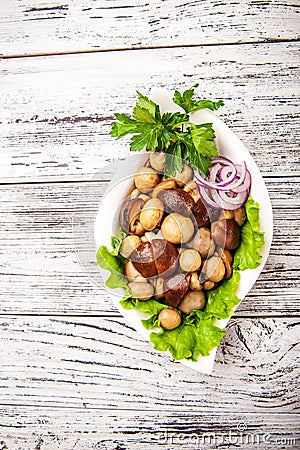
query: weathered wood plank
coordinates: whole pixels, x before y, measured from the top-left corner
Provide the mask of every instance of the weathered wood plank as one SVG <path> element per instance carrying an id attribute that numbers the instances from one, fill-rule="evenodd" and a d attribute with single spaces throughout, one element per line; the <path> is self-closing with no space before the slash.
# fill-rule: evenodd
<path id="1" fill-rule="evenodd" d="M 93 233 L 95 215 L 107 184 L 103 182 L 91 182 L 87 183 L 63 183 L 14 185 L 1 186 L 0 191 L 1 212 L 0 217 L 0 301 L 2 313 L 102 314 L 116 312 L 108 293 L 104 290 L 100 274 L 95 262 L 95 251 Z M 267 177 L 266 181 L 274 208 L 274 237 L 270 255 L 266 266 L 255 286 L 239 308 L 238 314 L 247 316 L 268 315 L 286 315 L 299 313 L 299 295 L 300 243 L 299 201 L 299 177 Z"/>
<path id="2" fill-rule="evenodd" d="M 0 54 L 4 55 L 75 51 L 95 49 L 111 49 L 116 48 L 165 46 L 244 42 L 263 40 L 296 39 L 299 35 L 299 18 L 297 12 L 297 4 L 292 0 L 267 2 L 259 0 L 237 2 L 209 0 L 204 2 L 175 0 L 164 2 L 157 0 L 146 2 L 140 0 L 111 2 L 95 2 L 88 0 L 58 2 L 35 0 L 31 0 L 30 4 L 22 2 L 11 2 L 3 1 L 0 25 Z"/>
<path id="3" fill-rule="evenodd" d="M 216 364 L 212 376 L 202 375 L 174 361 L 166 354 L 157 352 L 120 318 L 20 317 L 2 317 L 0 321 L 1 337 L 0 355 L 1 359 L 0 390 L 1 405 L 13 405 L 79 407 L 128 410 L 166 411 L 197 412 L 219 412 L 224 415 L 227 411 L 239 413 L 282 413 L 297 412 L 298 402 L 299 353 L 297 349 L 299 338 L 299 320 L 282 318 L 264 319 L 232 319 L 217 355 Z"/>
<path id="4" fill-rule="evenodd" d="M 178 448 L 182 450 L 201 449 L 215 449 L 225 445 L 230 448 L 248 449 L 277 448 L 296 448 L 299 442 L 299 417 L 294 414 L 226 414 L 226 416 L 207 413 L 203 414 L 190 412 L 165 413 L 160 410 L 156 412 L 142 411 L 123 411 L 76 408 L 68 408 L 14 407 L 0 407 L 1 421 L 0 430 L 2 445 L 10 449 L 32 450 L 33 448 L 66 449 L 105 450 L 120 449 L 128 450 L 135 449 L 140 450 L 168 448 L 169 449 Z"/>
<path id="5" fill-rule="evenodd" d="M 116 141 L 109 136 L 110 124 L 116 111 L 130 113 L 136 100 L 136 88 L 148 95 L 152 86 L 185 89 L 199 80 L 203 96 L 224 99 L 227 105 L 218 113 L 239 136 L 249 149 L 262 171 L 270 173 L 294 172 L 299 170 L 299 115 L 297 106 L 299 94 L 298 73 L 298 44 L 277 43 L 273 44 L 223 46 L 221 52 L 219 46 L 207 48 L 203 47 L 120 52 L 6 60 L 1 62 L 2 92 L 0 113 L 1 157 L 0 178 L 3 182 L 55 180 L 85 180 L 93 176 L 110 161 L 129 152 L 126 142 Z"/>

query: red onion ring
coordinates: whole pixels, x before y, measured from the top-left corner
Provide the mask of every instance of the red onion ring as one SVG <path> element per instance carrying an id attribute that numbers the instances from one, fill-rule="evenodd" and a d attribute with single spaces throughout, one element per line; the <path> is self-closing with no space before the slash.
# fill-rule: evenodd
<path id="1" fill-rule="evenodd" d="M 195 175 L 195 181 L 198 187 L 200 194 L 207 205 L 216 209 L 225 209 L 232 210 L 237 209 L 245 203 L 249 195 L 251 184 L 251 175 L 247 168 L 246 162 L 245 161 L 240 164 L 235 164 L 227 158 L 221 156 L 212 158 L 211 165 L 209 169 L 209 177 L 208 179 L 201 176 L 199 174 Z"/>

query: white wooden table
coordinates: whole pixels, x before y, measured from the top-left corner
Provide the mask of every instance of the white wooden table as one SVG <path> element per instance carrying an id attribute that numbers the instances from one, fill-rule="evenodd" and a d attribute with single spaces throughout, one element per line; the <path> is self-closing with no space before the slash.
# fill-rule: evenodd
<path id="1" fill-rule="evenodd" d="M 299 175 L 299 2 L 291 0 L 216 1 L 70 0 L 1 0 L 0 37 L 1 102 L 0 229 L 1 370 L 0 375 L 1 414 L 0 421 L 0 450 L 62 449 L 139 449 L 299 448 L 298 420 L 299 332 Z M 138 89 L 147 95 L 153 85 L 182 90 L 199 81 L 204 97 L 224 98 L 225 106 L 219 114 L 249 148 L 265 179 L 274 208 L 274 237 L 269 259 L 261 276 L 230 322 L 227 334 L 220 347 L 212 376 L 201 375 L 157 352 L 126 324 L 97 280 L 100 274 L 92 260 L 85 271 L 76 256 L 84 252 L 91 222 L 107 183 L 96 175 L 110 162 L 127 154 L 123 142 L 114 142 L 108 134 L 114 111 L 130 113 Z M 79 220 L 80 227 L 73 230 L 73 220 Z"/>

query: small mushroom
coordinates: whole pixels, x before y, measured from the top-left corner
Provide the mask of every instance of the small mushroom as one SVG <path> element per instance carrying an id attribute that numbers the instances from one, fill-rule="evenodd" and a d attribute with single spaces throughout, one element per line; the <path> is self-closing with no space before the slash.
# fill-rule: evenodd
<path id="1" fill-rule="evenodd" d="M 224 219 L 232 219 L 234 218 L 234 214 L 233 210 L 221 210 L 219 217 L 219 220 Z"/>
<path id="2" fill-rule="evenodd" d="M 143 277 L 141 273 L 135 268 L 132 262 L 130 260 L 126 262 L 124 271 L 125 275 L 130 282 L 133 281 L 140 281 L 145 282 L 147 281 L 145 277 Z"/>
<path id="3" fill-rule="evenodd" d="M 181 189 L 175 188 L 164 190 L 158 193 L 157 197 L 161 200 L 164 205 L 167 212 L 174 212 L 180 214 L 185 217 L 189 217 L 190 216 L 195 205 L 195 203 L 190 194 Z"/>
<path id="4" fill-rule="evenodd" d="M 205 304 L 205 296 L 203 292 L 201 291 L 193 291 L 189 290 L 185 295 L 181 301 L 178 307 L 182 312 L 188 315 L 189 314 L 194 310 L 201 310 L 204 308 Z"/>
<path id="5" fill-rule="evenodd" d="M 134 199 L 138 197 L 140 195 L 140 191 L 139 190 L 135 188 L 135 189 L 132 190 L 130 194 L 130 199 Z"/>
<path id="6" fill-rule="evenodd" d="M 145 203 L 149 201 L 151 198 L 150 196 L 142 193 L 141 192 L 138 196 L 138 198 L 142 198 L 140 199 L 144 200 Z"/>
<path id="7" fill-rule="evenodd" d="M 161 191 L 168 189 L 174 188 L 176 187 L 176 183 L 175 180 L 170 178 L 170 179 L 165 180 L 156 185 L 154 189 L 153 188 L 152 197 L 155 198 L 156 198 Z"/>
<path id="8" fill-rule="evenodd" d="M 154 152 L 150 154 L 150 163 L 152 167 L 152 168 L 161 173 L 164 171 L 165 152 Z"/>
<path id="9" fill-rule="evenodd" d="M 222 248 L 230 250 L 237 248 L 240 242 L 240 228 L 237 223 L 234 219 L 222 219 L 213 223 L 211 227 L 211 231 L 212 237 L 217 245 Z"/>
<path id="10" fill-rule="evenodd" d="M 177 213 L 174 213 L 167 215 L 163 222 L 162 221 L 161 229 L 165 239 L 174 244 L 186 243 L 191 239 L 194 233 L 194 225 L 191 219 L 183 216 Z"/>
<path id="11" fill-rule="evenodd" d="M 211 237 L 210 230 L 204 227 L 202 227 L 197 230 L 193 239 L 187 243 L 188 247 L 192 248 L 198 251 L 200 254 L 202 258 L 206 258 L 214 253 L 215 245 L 215 244 Z"/>
<path id="12" fill-rule="evenodd" d="M 225 266 L 221 258 L 217 256 L 213 256 L 208 259 L 207 259 L 203 265 L 202 270 L 202 274 L 205 274 L 206 279 L 214 282 L 218 282 L 224 278 L 225 272 Z"/>
<path id="13" fill-rule="evenodd" d="M 221 258 L 225 266 L 225 279 L 229 279 L 232 275 L 233 270 L 232 267 L 233 257 L 229 250 L 228 250 L 225 249 L 221 251 Z"/>
<path id="14" fill-rule="evenodd" d="M 198 272 L 194 272 L 190 273 L 190 286 L 189 286 L 191 290 L 200 291 L 201 291 L 203 287 L 201 283 L 200 282 L 199 276 Z"/>
<path id="15" fill-rule="evenodd" d="M 183 167 L 181 172 L 179 172 L 177 171 L 174 177 L 178 185 L 178 186 L 182 187 L 192 180 L 194 175 L 193 169 L 188 165 L 187 164 L 183 164 Z"/>
<path id="16" fill-rule="evenodd" d="M 134 250 L 140 245 L 141 241 L 140 237 L 135 235 L 129 235 L 123 239 L 120 249 L 120 253 L 124 258 L 128 259 Z"/>
<path id="17" fill-rule="evenodd" d="M 209 290 L 213 289 L 216 285 L 216 283 L 210 280 L 208 280 L 204 282 L 203 286 L 204 290 Z"/>
<path id="18" fill-rule="evenodd" d="M 178 274 L 164 281 L 164 285 L 165 297 L 169 306 L 177 307 L 181 300 L 188 290 L 189 284 L 186 274 Z"/>
<path id="19" fill-rule="evenodd" d="M 160 179 L 160 178 L 157 172 L 151 168 L 143 167 L 141 167 L 136 173 L 134 177 L 135 185 L 137 189 L 141 192 L 145 193 L 149 192 L 159 183 Z"/>
<path id="20" fill-rule="evenodd" d="M 189 193 L 193 199 L 196 204 L 200 197 L 198 187 L 195 181 L 191 180 L 193 181 L 188 182 L 183 188 L 184 191 Z"/>
<path id="21" fill-rule="evenodd" d="M 245 207 L 243 206 L 235 210 L 233 210 L 233 214 L 234 220 L 239 224 L 237 225 L 242 226 L 243 225 L 245 221 L 247 216 L 246 215 Z"/>
<path id="22" fill-rule="evenodd" d="M 150 231 L 157 227 L 157 226 L 160 222 L 163 216 L 164 212 L 164 208 L 162 202 L 157 198 L 153 198 L 146 202 L 145 204 L 142 210 L 141 210 L 139 219 L 142 226 L 145 230 Z"/>
<path id="23" fill-rule="evenodd" d="M 180 266 L 183 271 L 188 272 L 194 272 L 200 269 L 201 263 L 201 257 L 198 251 L 197 251 L 193 249 L 186 249 L 181 253 L 179 261 Z"/>
<path id="24" fill-rule="evenodd" d="M 166 330 L 171 330 L 177 328 L 181 323 L 181 316 L 179 312 L 171 308 L 166 308 L 159 312 L 158 318 L 160 325 L 160 326 Z"/>
<path id="25" fill-rule="evenodd" d="M 153 286 L 149 283 L 145 282 L 132 282 L 128 284 L 128 285 L 131 291 L 133 297 L 143 301 L 148 300 L 153 296 L 154 290 Z"/>
<path id="26" fill-rule="evenodd" d="M 137 231 L 134 229 L 136 226 L 137 221 L 138 223 L 140 213 L 145 203 L 142 199 L 138 198 L 133 199 L 127 199 L 123 205 L 120 211 L 119 217 L 120 225 L 123 230 L 127 232 L 132 232 Z M 138 234 L 140 233 L 135 233 Z"/>
<path id="27" fill-rule="evenodd" d="M 161 277 L 157 277 L 154 282 L 155 292 L 155 297 L 158 299 L 160 299 L 164 297 L 164 279 Z"/>

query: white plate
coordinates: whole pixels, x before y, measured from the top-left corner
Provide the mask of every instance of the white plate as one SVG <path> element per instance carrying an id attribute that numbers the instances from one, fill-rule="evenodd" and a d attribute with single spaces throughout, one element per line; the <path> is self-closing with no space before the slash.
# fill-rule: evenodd
<path id="1" fill-rule="evenodd" d="M 245 161 L 252 176 L 251 196 L 260 206 L 260 230 L 265 233 L 265 243 L 261 251 L 262 257 L 260 265 L 255 269 L 242 270 L 237 295 L 242 301 L 259 276 L 266 262 L 271 245 L 273 230 L 273 219 L 271 203 L 266 186 L 258 168 L 249 152 L 237 136 L 212 112 L 208 110 L 201 110 L 191 114 L 191 120 L 196 123 L 212 122 L 216 135 L 216 141 L 219 154 L 227 157 L 236 163 Z M 117 220 L 118 216 L 116 212 L 133 184 L 133 177 L 137 169 L 143 165 L 150 155 L 146 153 L 136 153 L 119 162 L 116 172 L 100 205 L 96 218 L 94 231 L 96 246 L 105 245 L 110 247 L 110 239 L 117 231 L 119 227 Z M 129 310 L 124 310 L 119 303 L 124 292 L 120 289 L 109 290 L 115 305 L 130 325 L 148 341 L 152 330 L 146 330 L 141 323 L 141 319 L 148 318 L 147 314 L 135 309 Z M 162 112 L 183 111 L 172 100 L 172 92 L 160 89 L 156 89 L 151 91 L 151 99 L 160 106 Z M 204 357 L 200 356 L 196 362 L 181 359 L 181 363 L 203 373 L 210 374 L 212 371 L 217 347 L 211 351 L 209 356 Z M 217 326 L 225 327 L 229 319 L 218 321 Z M 101 269 L 104 280 L 108 277 L 108 272 Z"/>

